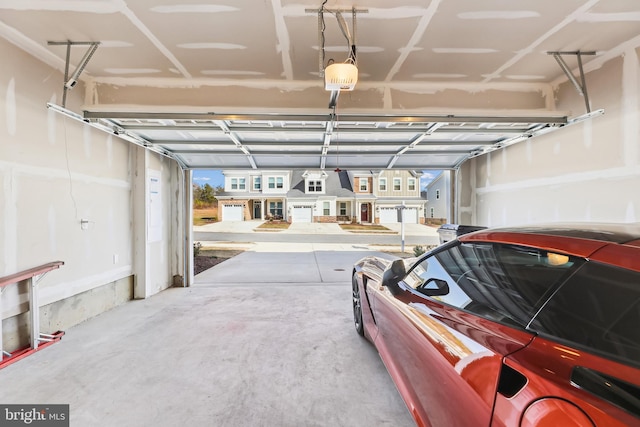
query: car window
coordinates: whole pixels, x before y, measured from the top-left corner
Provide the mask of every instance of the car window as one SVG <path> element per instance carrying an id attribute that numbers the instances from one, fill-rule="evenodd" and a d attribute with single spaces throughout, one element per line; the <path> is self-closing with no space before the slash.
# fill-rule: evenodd
<path id="1" fill-rule="evenodd" d="M 580 347 L 610 356 L 636 365 L 640 365 L 640 273 L 590 261 L 581 268 L 556 292 L 531 323 L 530 329 L 568 341 Z"/>
<path id="2" fill-rule="evenodd" d="M 410 271 L 404 282 L 417 291 L 447 304 L 455 306 L 493 320 L 525 327 L 551 293 L 583 260 L 538 249 L 512 245 L 481 243 L 460 243 L 424 259 Z"/>

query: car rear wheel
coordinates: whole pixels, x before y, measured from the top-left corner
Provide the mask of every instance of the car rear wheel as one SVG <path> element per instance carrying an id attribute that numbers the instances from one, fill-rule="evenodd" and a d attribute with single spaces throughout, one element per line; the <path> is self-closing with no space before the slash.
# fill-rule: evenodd
<path id="1" fill-rule="evenodd" d="M 353 305 L 354 323 L 357 333 L 362 336 L 364 335 L 362 315 L 362 306 L 361 301 L 360 290 L 358 284 L 357 275 L 355 272 L 352 277 L 352 295 Z"/>

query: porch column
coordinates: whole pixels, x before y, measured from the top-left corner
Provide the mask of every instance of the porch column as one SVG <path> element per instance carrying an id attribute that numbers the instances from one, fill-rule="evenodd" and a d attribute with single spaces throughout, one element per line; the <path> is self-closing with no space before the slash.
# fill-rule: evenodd
<path id="1" fill-rule="evenodd" d="M 283 214 L 283 220 L 288 222 L 288 213 L 287 200 L 284 198 L 282 198 Z"/>

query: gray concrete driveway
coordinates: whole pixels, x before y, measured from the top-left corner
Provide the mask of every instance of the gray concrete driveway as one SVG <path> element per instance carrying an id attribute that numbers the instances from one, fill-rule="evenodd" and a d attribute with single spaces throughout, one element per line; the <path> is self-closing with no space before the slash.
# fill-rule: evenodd
<path id="1" fill-rule="evenodd" d="M 234 392 L 225 398 L 231 407 L 238 407 L 230 425 L 301 426 L 414 426 L 413 421 L 373 346 L 357 335 L 352 323 L 350 273 L 353 262 L 373 252 L 351 247 L 336 248 L 329 245 L 306 244 L 298 245 L 275 244 L 259 246 L 226 261 L 196 276 L 196 284 L 190 291 L 197 293 L 204 290 L 218 294 L 220 299 L 211 308 L 218 311 L 219 323 L 232 331 L 219 337 L 225 355 L 234 356 L 222 358 L 221 372 L 228 372 L 218 378 L 219 384 Z M 241 382 L 235 375 L 241 370 Z"/>

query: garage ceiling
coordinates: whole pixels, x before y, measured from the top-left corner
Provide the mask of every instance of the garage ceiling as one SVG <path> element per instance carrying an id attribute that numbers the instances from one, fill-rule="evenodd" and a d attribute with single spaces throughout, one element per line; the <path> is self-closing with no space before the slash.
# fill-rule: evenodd
<path id="1" fill-rule="evenodd" d="M 68 77 L 81 67 L 80 83 L 71 90 L 84 92 L 84 105 L 68 105 L 64 80 L 50 107 L 173 158 L 187 169 L 361 168 L 454 169 L 467 159 L 598 114 L 597 101 L 586 98 L 584 111 L 560 111 L 561 97 L 580 97 L 577 92 L 557 89 L 571 78 L 549 52 L 558 52 L 580 88 L 589 88 L 581 82 L 577 52 L 585 53 L 581 58 L 585 72 L 640 46 L 640 5 L 637 0 L 488 0 L 483 2 L 455 0 L 371 0 L 361 4 L 327 1 L 320 21 L 320 1 L 298 0 L 229 0 L 225 2 L 126 0 L 0 0 L 0 35 L 32 55 L 64 73 L 69 55 Z M 334 14 L 339 9 L 355 39 L 359 79 L 354 92 L 340 92 L 330 108 L 331 93 L 324 90 L 321 65 L 331 59 L 341 63 L 348 57 L 348 46 Z M 83 68 L 89 42 L 101 42 Z"/>

